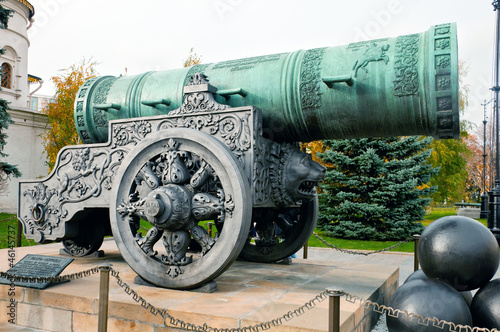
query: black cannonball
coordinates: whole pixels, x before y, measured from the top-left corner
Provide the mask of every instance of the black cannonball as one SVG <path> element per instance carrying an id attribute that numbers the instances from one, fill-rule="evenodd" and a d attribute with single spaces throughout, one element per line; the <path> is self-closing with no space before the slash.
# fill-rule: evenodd
<path id="1" fill-rule="evenodd" d="M 425 273 L 420 269 L 415 271 L 411 274 L 410 274 L 404 282 L 405 283 L 406 283 L 413 280 L 421 279 L 425 279 L 429 278 L 425 275 Z"/>
<path id="2" fill-rule="evenodd" d="M 479 222 L 471 218 L 460 216 L 447 216 L 439 219 L 431 223 L 422 233 L 418 244 L 417 251 L 421 268 L 429 278 L 437 278 L 447 282 L 459 291 L 473 290 L 485 285 L 495 274 L 498 268 L 500 260 L 499 247 L 495 237 L 489 229 Z"/>
<path id="3" fill-rule="evenodd" d="M 474 297 L 470 308 L 473 320 L 475 326 L 482 328 L 494 329 L 492 328 L 500 329 L 500 279 L 494 279 L 480 289 L 478 291 Z"/>
<path id="4" fill-rule="evenodd" d="M 471 306 L 471 301 L 472 303 L 473 296 L 471 291 L 461 291 L 460 294 L 464 299 L 469 307 Z"/>
<path id="5" fill-rule="evenodd" d="M 407 279 L 403 282 L 406 283 L 413 280 L 422 279 L 428 279 L 428 278 L 425 274 L 420 268 L 419 270 L 415 271 L 407 277 Z M 464 298 L 469 307 L 471 303 L 473 297 L 471 291 L 462 291 L 458 293 Z"/>
<path id="6" fill-rule="evenodd" d="M 469 308 L 466 302 L 454 288 L 440 280 L 427 278 L 416 279 L 406 282 L 399 288 L 395 292 L 387 305 L 395 309 L 405 310 L 409 313 L 431 318 L 436 317 L 436 318 L 457 324 L 467 325 L 472 326 L 472 319 Z M 414 318 L 410 320 L 403 318 L 407 315 L 400 313 L 398 319 L 387 314 L 387 324 L 389 332 L 443 332 L 443 328 L 433 327 L 431 322 L 428 327 L 418 323 L 418 319 Z"/>

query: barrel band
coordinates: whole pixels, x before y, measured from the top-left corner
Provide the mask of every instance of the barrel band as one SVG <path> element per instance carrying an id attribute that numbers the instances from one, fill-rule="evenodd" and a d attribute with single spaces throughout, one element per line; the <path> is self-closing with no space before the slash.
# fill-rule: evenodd
<path id="1" fill-rule="evenodd" d="M 434 27 L 434 32 L 430 37 L 430 45 L 433 55 L 433 67 L 435 74 L 431 83 L 435 92 L 435 98 L 436 120 L 436 131 L 435 138 L 440 139 L 455 138 L 459 138 L 459 105 L 458 88 L 456 85 L 458 81 L 458 61 L 456 49 L 456 38 L 452 38 L 456 35 L 456 28 L 455 24 L 442 24 Z"/>

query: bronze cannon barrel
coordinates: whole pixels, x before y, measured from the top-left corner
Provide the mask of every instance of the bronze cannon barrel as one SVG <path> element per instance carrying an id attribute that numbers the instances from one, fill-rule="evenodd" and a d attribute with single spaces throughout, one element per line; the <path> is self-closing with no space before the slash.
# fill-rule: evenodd
<path id="1" fill-rule="evenodd" d="M 457 138 L 459 134 L 458 68 L 456 24 L 443 24 L 430 27 L 428 31 L 421 33 L 354 43 L 342 46 L 320 48 L 198 65 L 192 67 L 158 72 L 148 72 L 140 75 L 115 77 L 105 76 L 92 79 L 84 83 L 77 94 L 74 113 L 76 126 L 83 143 L 106 142 L 108 137 L 108 124 L 110 120 L 166 114 L 182 105 L 184 88 L 193 74 L 199 72 L 205 74 L 217 91 L 217 101 L 234 107 L 251 105 L 262 109 L 264 136 L 277 141 L 308 141 L 324 139 L 416 135 L 429 135 L 438 138 Z"/>

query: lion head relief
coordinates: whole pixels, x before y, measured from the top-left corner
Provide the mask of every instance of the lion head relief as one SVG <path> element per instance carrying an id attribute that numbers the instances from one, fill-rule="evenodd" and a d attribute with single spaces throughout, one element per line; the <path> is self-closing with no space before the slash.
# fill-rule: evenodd
<path id="1" fill-rule="evenodd" d="M 300 151 L 295 145 L 289 144 L 279 144 L 272 154 L 273 160 L 270 174 L 274 203 L 279 206 L 287 206 L 294 205 L 299 201 L 303 199 L 310 200 L 314 198 L 316 194 L 315 186 L 324 179 L 326 168 L 320 164 L 312 160 L 311 155 Z"/>

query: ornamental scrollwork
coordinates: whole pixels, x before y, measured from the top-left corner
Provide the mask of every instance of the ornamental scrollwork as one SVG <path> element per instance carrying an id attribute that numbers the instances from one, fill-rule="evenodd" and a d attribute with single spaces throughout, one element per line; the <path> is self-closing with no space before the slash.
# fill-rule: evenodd
<path id="1" fill-rule="evenodd" d="M 194 91 L 186 93 L 184 99 L 182 106 L 175 110 L 170 111 L 167 116 L 185 115 L 202 112 L 212 112 L 225 110 L 230 107 L 227 105 L 221 104 L 215 101 L 213 94 L 210 90 L 202 90 L 198 91 Z M 190 77 L 190 81 L 187 87 L 201 85 L 209 85 L 208 79 L 204 74 L 200 73 L 196 73 Z"/>
<path id="2" fill-rule="evenodd" d="M 394 69 L 395 73 L 394 88 L 394 94 L 397 96 L 405 96 L 412 95 L 418 92 L 419 86 L 418 67 L 417 69 L 418 62 L 419 42 L 420 38 L 419 34 L 415 34 L 411 35 L 401 36 L 397 38 L 395 48 L 396 48 Z"/>
<path id="3" fill-rule="evenodd" d="M 79 149 L 69 149 L 63 152 L 59 158 L 60 163 L 55 172 L 60 188 L 58 196 L 62 205 L 70 202 L 75 203 L 88 199 L 90 197 L 98 197 L 103 189 L 110 190 L 112 186 L 112 179 L 123 158 L 127 151 L 123 150 L 116 150 L 112 151 L 104 150 L 94 150 L 86 147 Z M 65 166 L 71 164 L 71 169 Z"/>
<path id="4" fill-rule="evenodd" d="M 321 69 L 321 64 L 325 48 L 307 50 L 304 55 L 301 65 L 300 76 L 300 91 L 301 105 L 303 110 L 310 109 L 317 109 L 321 107 L 321 93 L 320 91 L 321 77 L 320 73 Z"/>
<path id="5" fill-rule="evenodd" d="M 186 117 L 174 117 L 168 118 L 160 122 L 157 127 L 158 131 L 171 128 L 189 128 L 205 132 L 216 137 L 221 141 L 241 160 L 244 153 L 250 149 L 252 143 L 251 139 L 249 119 L 251 114 L 246 114 L 241 117 L 237 114 L 229 113 L 220 113 L 218 114 L 208 114 Z"/>
<path id="6" fill-rule="evenodd" d="M 112 149 L 118 146 L 124 146 L 132 143 L 135 145 L 146 137 L 152 131 L 151 127 L 151 123 L 147 121 L 142 120 L 140 121 L 136 121 L 132 123 L 118 124 L 113 127 Z"/>
<path id="7" fill-rule="evenodd" d="M 52 234 L 52 229 L 59 226 L 61 216 L 63 216 L 59 208 L 58 195 L 58 191 L 53 188 L 49 189 L 46 185 L 40 182 L 32 189 L 25 190 L 22 195 L 29 198 L 31 202 L 28 207 L 28 211 L 30 211 L 30 215 L 25 215 L 21 218 L 26 227 L 25 230 L 27 234 L 35 234 L 35 232 L 48 234 Z"/>

